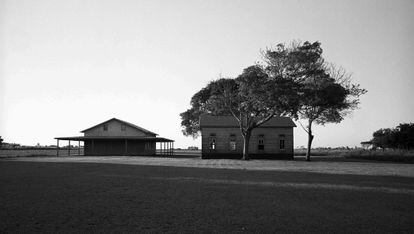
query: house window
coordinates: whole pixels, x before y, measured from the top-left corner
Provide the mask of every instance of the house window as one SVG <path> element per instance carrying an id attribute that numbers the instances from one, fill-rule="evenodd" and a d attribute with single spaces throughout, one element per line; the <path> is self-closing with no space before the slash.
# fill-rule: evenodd
<path id="1" fill-rule="evenodd" d="M 211 150 L 216 150 L 216 135 L 214 134 L 210 134 L 209 147 Z"/>
<path id="2" fill-rule="evenodd" d="M 258 150 L 264 150 L 264 135 L 259 135 L 258 140 Z"/>
<path id="3" fill-rule="evenodd" d="M 285 138 L 284 140 L 285 136 L 284 134 L 280 134 L 279 137 L 280 138 L 281 138 L 279 141 L 279 148 L 280 150 L 284 150 L 285 148 Z"/>
<path id="4" fill-rule="evenodd" d="M 103 131 L 108 131 L 108 126 L 109 125 L 105 124 L 103 126 Z"/>
<path id="5" fill-rule="evenodd" d="M 284 139 L 280 139 L 280 150 L 284 150 L 285 148 L 285 140 Z"/>
<path id="6" fill-rule="evenodd" d="M 123 124 L 121 126 L 121 131 L 126 131 L 126 126 L 127 125 Z"/>
<path id="7" fill-rule="evenodd" d="M 229 145 L 230 151 L 235 151 L 236 149 L 236 136 L 235 134 L 231 134 L 229 140 Z"/>

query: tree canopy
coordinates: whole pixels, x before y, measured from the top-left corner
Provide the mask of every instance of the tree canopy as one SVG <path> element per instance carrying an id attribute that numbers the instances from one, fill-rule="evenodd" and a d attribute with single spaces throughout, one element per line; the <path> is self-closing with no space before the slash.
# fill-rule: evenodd
<path id="1" fill-rule="evenodd" d="M 308 134 L 308 148 L 307 159 L 310 160 L 310 151 L 313 138 L 312 124 L 339 123 L 349 112 L 358 107 L 360 95 L 364 94 L 366 90 L 360 88 L 358 84 L 352 84 L 350 75 L 346 73 L 344 69 L 338 68 L 326 62 L 322 56 L 323 51 L 319 42 L 294 42 L 290 45 L 278 44 L 275 48 L 267 49 L 262 53 L 264 62 L 245 68 L 237 78 L 222 78 L 211 82 L 194 95 L 191 100 L 191 108 L 181 114 L 184 135 L 197 137 L 200 129 L 199 122 L 201 114 L 226 115 L 232 116 L 238 121 L 244 141 L 243 158 L 248 159 L 248 144 L 251 131 L 275 116 L 289 116 L 295 118 L 307 119 L 308 123 L 306 127 L 302 126 Z"/>
<path id="2" fill-rule="evenodd" d="M 386 128 L 377 130 L 373 134 L 373 138 L 368 142 L 363 142 L 371 144 L 374 148 L 391 149 L 398 149 L 409 150 L 414 149 L 414 123 L 400 123 L 397 127 L 393 128 Z"/>
<path id="3" fill-rule="evenodd" d="M 359 84 L 352 84 L 350 75 L 344 70 L 326 62 L 322 55 L 323 51 L 319 42 L 309 43 L 311 42 L 293 42 L 290 48 L 280 45 L 274 50 L 265 50 L 264 56 L 268 71 L 276 71 L 285 74 L 298 84 L 298 90 L 300 97 L 300 106 L 297 113 L 299 118 L 307 121 L 307 126 L 302 126 L 304 130 L 308 133 L 308 143 L 307 160 L 310 160 L 311 147 L 314 136 L 312 129 L 312 123 L 323 125 L 327 123 L 340 123 L 348 113 L 358 107 L 360 95 L 364 94 L 367 90 L 360 88 Z M 282 54 L 288 54 L 286 63 L 281 64 L 278 59 Z"/>
<path id="4" fill-rule="evenodd" d="M 248 144 L 251 132 L 255 128 L 263 124 L 275 116 L 288 115 L 296 112 L 295 108 L 297 107 L 298 99 L 294 97 L 298 93 L 292 92 L 294 83 L 283 79 L 270 77 L 266 71 L 259 65 L 254 65 L 244 69 L 242 73 L 236 79 L 228 78 L 222 78 L 211 82 L 194 95 L 191 100 L 191 108 L 181 114 L 183 130 L 184 135 L 198 136 L 200 128 L 199 123 L 199 119 L 202 114 L 225 115 L 233 116 L 239 124 L 241 133 L 244 139 L 243 159 L 248 159 Z"/>

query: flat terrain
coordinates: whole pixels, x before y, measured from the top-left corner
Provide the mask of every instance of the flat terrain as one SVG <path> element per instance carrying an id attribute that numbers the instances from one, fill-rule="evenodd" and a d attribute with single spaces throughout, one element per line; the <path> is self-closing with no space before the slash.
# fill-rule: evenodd
<path id="1" fill-rule="evenodd" d="M 101 156 L 97 157 L 85 156 L 75 156 L 49 157 L 24 157 L 8 158 L 7 160 L 42 162 L 97 163 L 126 164 L 131 165 L 140 165 L 163 166 L 200 168 L 256 170 L 267 171 L 282 171 L 305 172 L 311 172 L 333 174 L 373 175 L 382 175 L 395 176 L 414 177 L 414 164 L 391 163 L 385 162 L 379 162 L 362 160 L 346 159 L 342 157 L 313 157 L 312 162 L 308 162 L 304 161 L 304 157 L 295 157 L 295 160 L 252 160 L 248 161 L 227 159 L 216 159 L 202 160 L 197 157 L 155 157 L 133 156 Z"/>
<path id="2" fill-rule="evenodd" d="M 350 173 L 334 174 L 274 170 L 230 169 L 220 169 L 170 166 L 126 165 L 128 163 L 75 163 L 68 160 L 64 162 L 43 162 L 37 158 L 31 161 L 14 161 L 0 160 L 0 233 L 35 232 L 39 233 L 72 232 L 163 232 L 171 233 L 218 232 L 230 233 L 247 232 L 287 232 L 308 233 L 335 232 L 344 233 L 355 232 L 414 233 L 414 177 L 366 175 L 354 175 Z M 207 160 L 206 164 L 215 162 Z"/>

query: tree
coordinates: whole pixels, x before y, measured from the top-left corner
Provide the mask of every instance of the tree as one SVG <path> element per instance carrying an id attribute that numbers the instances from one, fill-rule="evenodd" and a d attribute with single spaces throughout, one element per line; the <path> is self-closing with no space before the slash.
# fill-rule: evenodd
<path id="1" fill-rule="evenodd" d="M 282 72 L 299 84 L 300 106 L 298 113 L 300 119 L 306 119 L 308 123 L 306 127 L 301 125 L 308 135 L 308 140 L 306 160 L 310 162 L 311 151 L 311 147 L 314 136 L 311 128 L 314 123 L 322 125 L 329 123 L 339 123 L 354 109 L 358 107 L 360 95 L 366 93 L 365 89 L 360 88 L 358 84 L 352 84 L 350 77 L 345 71 L 327 63 L 322 56 L 322 49 L 319 42 L 310 43 L 306 42 L 302 43 L 298 42 L 293 42 L 291 48 L 284 50 L 288 59 L 288 63 L 281 65 L 276 58 L 281 54 L 268 49 L 264 54 L 269 70 L 274 70 Z"/>
<path id="2" fill-rule="evenodd" d="M 384 128 L 386 129 L 380 129 L 374 132 L 373 134 L 373 138 L 371 141 L 373 144 L 375 148 L 380 148 L 384 150 L 387 148 L 392 148 L 391 145 L 393 145 L 392 140 L 394 133 L 393 135 L 393 130 L 389 128 Z"/>
<path id="3" fill-rule="evenodd" d="M 380 148 L 384 150 L 387 148 L 394 149 L 400 149 L 409 150 L 414 148 L 414 123 L 403 123 L 392 129 L 388 128 L 380 129 L 374 132 L 372 140 L 370 140 L 374 148 Z"/>
<path id="4" fill-rule="evenodd" d="M 326 62 L 321 55 L 323 51 L 319 42 L 293 42 L 289 47 L 279 43 L 275 49 L 268 49 L 263 52 L 264 65 L 257 65 L 246 68 L 241 75 L 234 79 L 222 79 L 212 82 L 193 96 L 190 109 L 181 114 L 184 135 L 198 136 L 200 115 L 204 113 L 231 115 L 238 121 L 244 140 L 244 149 L 243 158 L 248 160 L 248 146 L 251 130 L 261 125 L 274 116 L 288 115 L 295 118 L 307 119 L 308 123 L 306 127 L 302 126 L 308 134 L 308 141 L 307 160 L 310 160 L 312 142 L 314 138 L 312 127 L 314 123 L 322 125 L 329 123 L 339 123 L 353 110 L 359 106 L 359 97 L 367 91 L 356 84 L 351 84 L 351 76 L 346 73 L 344 69 L 338 68 Z"/>
<path id="5" fill-rule="evenodd" d="M 405 149 L 407 150 L 414 149 L 414 124 L 412 123 L 402 123 L 397 126 L 395 130 L 396 132 L 396 138 L 397 144 L 395 145 L 399 148 Z"/>
<path id="6" fill-rule="evenodd" d="M 181 114 L 183 130 L 184 135 L 198 136 L 199 128 L 199 119 L 201 114 L 226 115 L 233 116 L 238 123 L 244 142 L 242 159 L 249 160 L 249 142 L 252 130 L 269 121 L 272 117 L 285 115 L 295 113 L 299 103 L 296 97 L 297 92 L 291 92 L 294 88 L 295 83 L 281 77 L 273 78 L 268 75 L 263 67 L 259 65 L 255 65 L 244 69 L 243 73 L 235 79 L 229 78 L 222 78 L 211 82 L 192 97 L 191 102 L 191 108 Z"/>

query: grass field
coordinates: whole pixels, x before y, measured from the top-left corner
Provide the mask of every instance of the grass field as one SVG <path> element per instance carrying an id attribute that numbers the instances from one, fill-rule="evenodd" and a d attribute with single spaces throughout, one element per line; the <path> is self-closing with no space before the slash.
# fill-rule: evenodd
<path id="1" fill-rule="evenodd" d="M 264 233 L 285 232 L 310 233 L 332 232 L 347 233 L 354 232 L 413 233 L 414 201 L 414 182 L 412 177 L 346 175 L 298 172 L 262 171 L 130 165 L 125 165 L 106 163 L 83 163 L 29 162 L 0 160 L 0 233 L 103 232 L 155 232 L 178 233 L 211 232 L 230 233 L 249 232 Z"/>
<path id="2" fill-rule="evenodd" d="M 336 161 L 340 158 L 354 160 L 377 161 L 387 162 L 410 163 L 414 163 L 414 151 L 396 150 L 384 150 L 386 151 L 378 150 L 348 149 L 312 149 L 312 156 L 330 158 L 335 158 Z M 0 150 L 0 158 L 15 157 L 28 157 L 49 156 L 53 157 L 56 156 L 56 149 L 41 149 L 31 148 L 33 149 L 28 149 Z M 201 157 L 201 150 L 174 149 L 174 157 Z M 295 159 L 299 159 L 306 155 L 306 149 L 295 149 Z M 59 156 L 68 156 L 68 151 L 62 148 L 59 152 Z M 78 149 L 71 149 L 71 155 L 78 155 Z M 83 154 L 83 148 L 79 153 Z"/>

